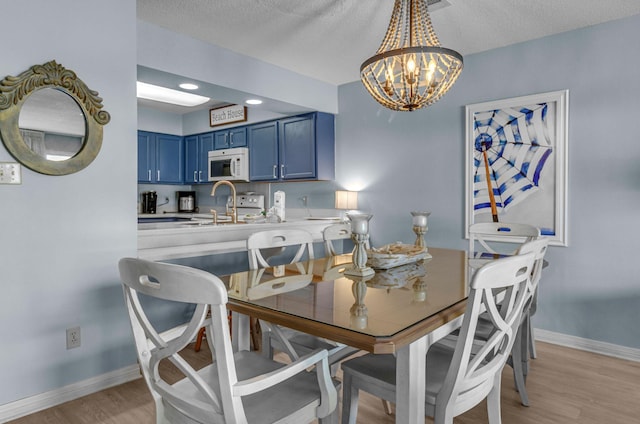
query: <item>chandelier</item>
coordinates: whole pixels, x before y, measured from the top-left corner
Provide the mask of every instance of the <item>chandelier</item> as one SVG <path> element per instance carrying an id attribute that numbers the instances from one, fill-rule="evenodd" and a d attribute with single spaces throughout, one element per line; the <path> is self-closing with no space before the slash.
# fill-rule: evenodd
<path id="1" fill-rule="evenodd" d="M 412 111 L 432 104 L 441 98 L 454 84 L 463 67 L 463 58 L 459 53 L 453 50 L 441 47 L 431 23 L 426 0 L 395 0 L 394 7 L 388 29 L 382 43 L 374 56 L 366 60 L 360 68 L 362 82 L 374 99 L 387 108 L 399 111 Z"/>

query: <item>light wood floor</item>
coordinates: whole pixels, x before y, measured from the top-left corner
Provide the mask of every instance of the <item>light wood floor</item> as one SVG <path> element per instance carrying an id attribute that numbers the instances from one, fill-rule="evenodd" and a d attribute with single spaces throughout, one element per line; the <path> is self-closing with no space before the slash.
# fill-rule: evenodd
<path id="1" fill-rule="evenodd" d="M 527 386 L 531 407 L 520 406 L 519 395 L 515 392 L 510 368 L 506 366 L 503 376 L 502 399 L 502 420 L 504 424 L 554 423 L 609 424 L 640 423 L 640 363 L 627 361 L 538 342 L 538 358 L 533 360 Z M 143 379 L 134 381 L 112 388 L 12 421 L 12 424 L 149 424 L 155 422 L 152 400 Z M 360 397 L 358 423 L 394 423 L 394 416 L 385 415 L 380 400 L 363 393 Z M 454 420 L 456 424 L 478 424 L 487 423 L 486 406 L 482 404 Z M 207 363 L 209 353 L 206 345 L 197 355 L 189 348 L 189 360 L 197 367 Z M 172 374 L 171 368 L 163 371 Z M 433 422 L 427 418 L 426 423 Z"/>

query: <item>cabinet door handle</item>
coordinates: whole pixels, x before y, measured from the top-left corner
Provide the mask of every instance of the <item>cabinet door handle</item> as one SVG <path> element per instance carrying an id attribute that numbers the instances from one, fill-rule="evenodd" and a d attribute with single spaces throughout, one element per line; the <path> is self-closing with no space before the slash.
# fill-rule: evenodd
<path id="1" fill-rule="evenodd" d="M 281 164 L 281 175 L 280 173 L 281 178 L 284 178 L 285 174 L 285 168 L 284 164 Z"/>
<path id="2" fill-rule="evenodd" d="M 148 173 L 148 181 L 151 181 L 151 171 L 149 168 Z"/>
<path id="3" fill-rule="evenodd" d="M 198 180 L 200 182 L 202 182 L 202 171 L 198 171 L 199 174 L 197 175 L 199 175 Z"/>
<path id="4" fill-rule="evenodd" d="M 277 165 L 273 165 L 273 177 L 274 179 L 277 178 L 276 172 L 277 170 Z"/>
<path id="5" fill-rule="evenodd" d="M 194 171 L 194 182 L 198 182 L 198 180 L 197 171 Z"/>
<path id="6" fill-rule="evenodd" d="M 157 181 L 160 181 L 160 170 L 157 170 Z"/>

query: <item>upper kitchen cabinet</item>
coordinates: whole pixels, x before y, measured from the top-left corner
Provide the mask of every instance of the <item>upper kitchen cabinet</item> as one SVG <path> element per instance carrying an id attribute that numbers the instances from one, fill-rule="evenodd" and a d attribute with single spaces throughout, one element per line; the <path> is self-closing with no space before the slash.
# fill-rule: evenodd
<path id="1" fill-rule="evenodd" d="M 277 121 L 273 121 L 254 125 L 248 127 L 249 151 L 249 159 L 250 181 L 270 181 L 279 179 L 278 168 L 278 125 Z"/>
<path id="2" fill-rule="evenodd" d="M 247 127 L 238 127 L 227 130 L 217 131 L 214 133 L 215 139 L 215 148 L 216 150 L 247 146 Z"/>
<path id="3" fill-rule="evenodd" d="M 331 180 L 335 178 L 334 155 L 335 136 L 334 131 L 334 119 L 333 115 L 317 112 L 283 119 L 269 123 L 262 124 L 249 127 L 250 175 L 251 181 L 303 180 Z"/>
<path id="4" fill-rule="evenodd" d="M 182 137 L 173 135 L 156 133 L 144 131 L 138 131 L 138 182 L 143 183 L 174 184 L 182 184 L 184 175 L 184 158 L 183 141 Z"/>
<path id="5" fill-rule="evenodd" d="M 208 183 L 208 165 L 207 160 L 208 156 L 208 152 L 214 150 L 214 133 L 211 132 L 202 134 L 184 137 L 185 165 L 184 183 L 189 184 Z"/>

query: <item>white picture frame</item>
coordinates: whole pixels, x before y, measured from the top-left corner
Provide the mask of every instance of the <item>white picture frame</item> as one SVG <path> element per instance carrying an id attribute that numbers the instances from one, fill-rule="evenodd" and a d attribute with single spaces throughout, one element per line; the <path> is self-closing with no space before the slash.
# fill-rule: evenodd
<path id="1" fill-rule="evenodd" d="M 567 172 L 568 124 L 568 90 L 563 90 L 466 105 L 465 112 L 466 171 L 465 176 L 465 237 L 469 238 L 468 226 L 477 222 L 492 222 L 496 215 L 498 222 L 527 223 L 540 228 L 543 236 L 549 237 L 551 245 L 568 246 L 567 227 Z M 487 182 L 491 182 L 491 191 Z"/>

